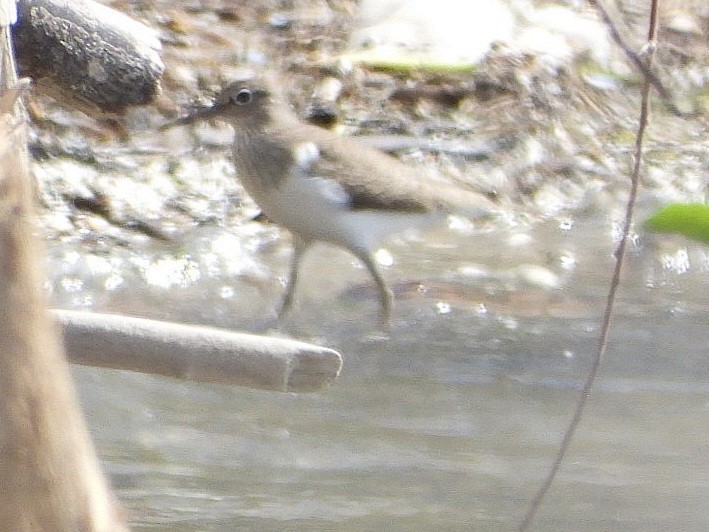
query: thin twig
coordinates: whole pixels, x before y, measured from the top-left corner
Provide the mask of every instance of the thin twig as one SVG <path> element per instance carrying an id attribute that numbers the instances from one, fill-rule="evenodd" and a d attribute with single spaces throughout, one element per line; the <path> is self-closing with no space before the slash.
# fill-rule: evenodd
<path id="1" fill-rule="evenodd" d="M 632 50 L 630 46 L 624 41 L 605 7 L 601 3 L 596 0 L 588 0 L 591 5 L 596 9 L 600 17 L 606 25 L 612 38 L 638 70 L 642 73 L 646 82 L 655 88 L 665 104 L 672 113 L 678 116 L 688 116 L 688 113 L 682 111 L 676 107 L 672 100 L 671 94 L 652 70 L 651 61 L 645 61 L 641 55 Z M 656 1 L 652 0 L 650 27 L 657 28 L 657 13 L 654 13 Z M 652 47 L 656 44 L 655 40 L 648 42 Z M 650 52 L 654 54 L 654 49 Z"/>
<path id="2" fill-rule="evenodd" d="M 649 121 L 650 103 L 650 91 L 653 86 L 658 87 L 647 76 L 642 91 L 641 109 L 635 147 L 635 158 L 628 201 L 626 207 L 625 217 L 621 239 L 615 252 L 616 262 L 610 284 L 597 350 L 571 420 L 567 428 L 548 475 L 540 488 L 535 495 L 519 528 L 520 532 L 528 529 L 555 479 L 585 410 L 598 373 L 606 354 L 616 295 L 621 282 L 621 274 L 633 221 L 633 217 L 639 184 L 642 160 L 644 135 Z M 652 66 L 657 35 L 657 14 L 659 0 L 652 0 L 648 37 L 648 52 L 643 68 L 649 72 Z M 595 4 L 594 0 L 588 0 Z"/>

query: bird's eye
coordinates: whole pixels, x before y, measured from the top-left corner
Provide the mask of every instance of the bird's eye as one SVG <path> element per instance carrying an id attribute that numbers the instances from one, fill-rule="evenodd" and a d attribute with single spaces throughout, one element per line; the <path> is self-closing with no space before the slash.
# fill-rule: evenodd
<path id="1" fill-rule="evenodd" d="M 230 98 L 231 102 L 240 105 L 245 105 L 251 102 L 253 98 L 253 95 L 251 90 L 245 88 L 240 90 Z"/>

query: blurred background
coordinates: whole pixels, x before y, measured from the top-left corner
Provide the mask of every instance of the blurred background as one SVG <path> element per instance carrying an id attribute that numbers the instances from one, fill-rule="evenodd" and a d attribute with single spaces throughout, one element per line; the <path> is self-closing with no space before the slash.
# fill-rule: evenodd
<path id="1" fill-rule="evenodd" d="M 292 337 L 336 348 L 344 357 L 343 375 L 323 394 L 291 395 L 192 383 L 115 371 L 74 367 L 83 405 L 103 463 L 136 530 L 315 530 L 506 529 L 514 527 L 546 473 L 572 411 L 596 344 L 629 182 L 641 82 L 585 2 L 483 1 L 479 2 L 285 1 L 236 2 L 211 0 L 178 2 L 111 1 L 106 3 L 157 30 L 166 68 L 158 102 L 120 117 L 86 116 L 37 93 L 31 100 L 31 150 L 47 250 L 48 288 L 54 307 L 118 313 Z M 709 525 L 707 470 L 709 415 L 708 248 L 676 236 L 648 234 L 640 224 L 653 210 L 670 201 L 707 201 L 707 9 L 703 2 L 663 2 L 657 71 L 689 118 L 674 117 L 659 101 L 654 103 L 637 218 L 607 360 L 583 423 L 537 522 L 540 529 L 705 530 Z M 158 133 L 157 128 L 193 103 L 204 102 L 233 77 L 262 68 L 284 72 L 291 102 L 302 117 L 390 149 L 403 160 L 487 194 L 501 205 L 501 217 L 476 224 L 456 217 L 438 231 L 398 235 L 376 256 L 397 299 L 390 333 L 376 330 L 377 293 L 362 266 L 342 250 L 319 245 L 306 258 L 295 311 L 279 331 L 273 325 L 291 250 L 288 232 L 257 219 L 258 209 L 244 193 L 229 160 L 230 128 L 216 123 Z M 609 8 L 632 47 L 640 50 L 646 31 L 646 2 L 615 2 Z"/>

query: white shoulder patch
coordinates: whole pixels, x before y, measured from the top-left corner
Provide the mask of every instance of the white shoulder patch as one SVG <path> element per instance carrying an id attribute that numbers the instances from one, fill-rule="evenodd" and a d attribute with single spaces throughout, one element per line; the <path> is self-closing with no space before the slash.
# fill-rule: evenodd
<path id="1" fill-rule="evenodd" d="M 320 152 L 316 144 L 312 142 L 303 142 L 293 147 L 293 153 L 294 159 L 300 171 L 307 172 L 317 161 L 320 157 Z"/>
<path id="2" fill-rule="evenodd" d="M 301 194 L 310 195 L 322 201 L 324 198 L 328 203 L 342 206 L 346 206 L 351 204 L 352 199 L 346 188 L 335 180 L 315 175 L 316 171 L 315 166 L 320 158 L 320 151 L 317 145 L 312 142 L 304 142 L 293 146 L 292 151 L 295 162 L 295 168 L 294 168 L 297 185 Z"/>

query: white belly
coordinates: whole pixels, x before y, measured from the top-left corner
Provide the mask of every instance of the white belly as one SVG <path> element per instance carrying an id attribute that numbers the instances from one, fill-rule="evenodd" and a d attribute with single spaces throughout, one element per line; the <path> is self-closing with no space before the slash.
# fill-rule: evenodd
<path id="1" fill-rule="evenodd" d="M 286 228 L 306 241 L 324 241 L 344 248 L 368 251 L 376 247 L 383 237 L 411 228 L 426 226 L 442 217 L 436 214 L 404 213 L 400 211 L 360 210 L 351 210 L 346 198 L 342 196 L 345 191 L 337 191 L 337 185 L 332 186 L 321 178 L 289 177 L 284 179 L 274 187 L 264 187 L 262 183 L 251 183 L 248 178 L 243 181 L 246 191 L 272 221 Z"/>

